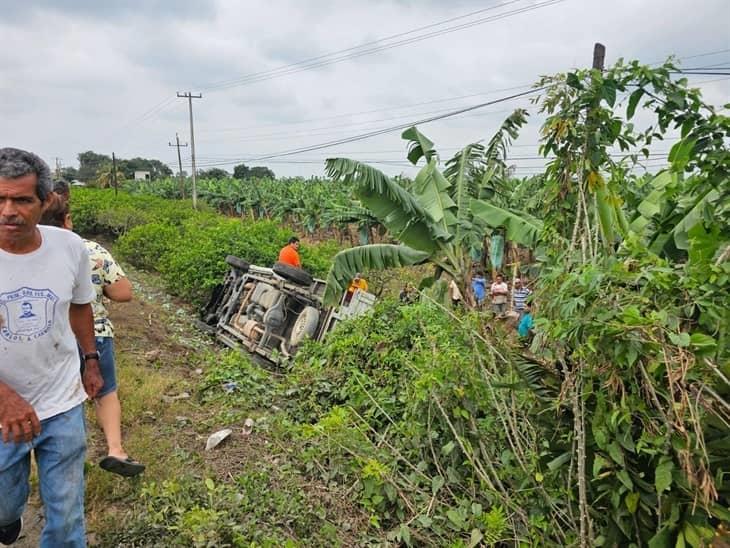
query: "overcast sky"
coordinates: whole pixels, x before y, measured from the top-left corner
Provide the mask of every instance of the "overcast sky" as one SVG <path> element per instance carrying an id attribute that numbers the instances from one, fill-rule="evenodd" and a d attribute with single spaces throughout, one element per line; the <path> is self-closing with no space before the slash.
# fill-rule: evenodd
<path id="1" fill-rule="evenodd" d="M 565 0 L 533 9 L 547 0 L 309 0 L 127 0 L 123 1 L 59 0 L 32 1 L 0 0 L 0 120 L 4 135 L 2 145 L 33 150 L 53 165 L 57 157 L 65 165 L 77 165 L 76 154 L 86 150 L 127 158 L 137 156 L 156 158 L 177 167 L 175 149 L 168 146 L 178 132 L 183 143 L 189 142 L 188 101 L 174 97 L 177 91 L 202 92 L 204 98 L 193 100 L 198 167 L 218 165 L 232 171 L 233 164 L 267 165 L 279 175 L 321 175 L 323 157 L 344 156 L 370 161 L 388 173 L 410 172 L 403 166 L 405 146 L 399 131 L 328 149 L 260 161 L 249 160 L 365 133 L 516 93 L 539 76 L 590 64 L 595 40 L 607 46 L 607 65 L 622 57 L 653 63 L 673 53 L 681 58 L 716 52 L 682 61 L 684 66 L 730 65 L 730 0 Z M 419 127 L 448 156 L 463 145 L 489 136 L 513 108 L 530 104 L 524 98 Z M 730 102 L 730 81 L 719 76 L 693 77 L 701 86 L 709 103 L 718 105 Z M 513 156 L 535 156 L 539 120 L 535 115 L 513 151 Z M 376 52 L 372 50 L 458 25 L 476 23 L 470 27 Z M 359 55 L 330 65 L 326 54 L 359 46 L 335 56 Z M 521 173 L 530 173 L 536 161 L 515 159 Z M 271 71 L 312 58 L 319 66 L 295 65 L 275 73 Z M 423 30 L 381 42 L 375 40 L 429 26 Z M 189 147 L 183 150 L 183 163 L 189 165 Z"/>

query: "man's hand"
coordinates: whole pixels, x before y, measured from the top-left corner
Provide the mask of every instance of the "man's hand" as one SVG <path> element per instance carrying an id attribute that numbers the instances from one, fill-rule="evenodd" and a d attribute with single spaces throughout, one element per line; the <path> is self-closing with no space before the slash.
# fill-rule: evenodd
<path id="1" fill-rule="evenodd" d="M 99 368 L 98 360 L 91 360 L 86 361 L 82 378 L 83 384 L 89 398 L 94 399 L 104 384 Z"/>
<path id="2" fill-rule="evenodd" d="M 41 432 L 41 424 L 32 406 L 22 398 L 13 390 L 5 386 L 0 391 L 0 427 L 2 430 L 2 439 L 5 444 L 12 440 L 16 443 L 25 442 L 29 442 Z"/>

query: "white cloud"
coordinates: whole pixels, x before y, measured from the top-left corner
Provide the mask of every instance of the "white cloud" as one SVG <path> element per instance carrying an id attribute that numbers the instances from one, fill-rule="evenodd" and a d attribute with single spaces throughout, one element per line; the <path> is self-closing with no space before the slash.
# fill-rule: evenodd
<path id="1" fill-rule="evenodd" d="M 50 161 L 57 157 L 72 165 L 78 152 L 89 149 L 122 157 L 143 156 L 175 161 L 175 152 L 166 145 L 176 132 L 188 140 L 187 104 L 174 96 L 176 91 L 197 91 L 208 84 L 229 81 L 494 5 L 501 2 L 319 1 L 270 0 L 201 2 L 97 2 L 78 0 L 69 3 L 35 2 L 32 8 L 15 6 L 0 22 L 0 111 L 7 144 L 33 150 Z M 607 64 L 622 56 L 653 63 L 672 53 L 682 56 L 730 48 L 730 4 L 725 0 L 706 0 L 688 5 L 678 0 L 617 0 L 609 4 L 596 0 L 569 0 L 555 5 L 379 53 L 246 86 L 204 92 L 204 99 L 194 101 L 197 153 L 203 163 L 220 158 L 242 158 L 311 145 L 391 125 L 422 117 L 419 113 L 459 107 L 495 97 L 489 95 L 347 117 L 331 118 L 340 114 L 374 110 L 506 88 L 532 82 L 536 76 L 590 64 L 594 41 L 607 44 Z M 472 115 L 429 124 L 422 130 L 443 147 L 455 147 L 490 135 L 513 104 L 503 104 Z M 314 160 L 345 151 L 363 159 L 402 159 L 404 148 L 398 132 L 328 150 L 303 154 L 291 160 Z M 730 84 L 727 80 L 703 86 L 709 101 L 718 105 L 730 101 Z M 279 174 L 321 174 L 320 164 L 269 164 Z M 730 60 L 730 52 L 687 62 L 688 66 Z M 520 143 L 536 143 L 538 122 L 534 119 Z M 536 3 L 524 0 L 485 15 Z M 400 166 L 381 166 L 386 171 L 399 172 Z"/>

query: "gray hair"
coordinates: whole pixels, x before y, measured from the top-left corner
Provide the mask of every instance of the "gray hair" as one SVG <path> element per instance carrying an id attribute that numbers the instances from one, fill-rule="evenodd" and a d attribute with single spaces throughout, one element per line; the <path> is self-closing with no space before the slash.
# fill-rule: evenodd
<path id="1" fill-rule="evenodd" d="M 36 193 L 41 201 L 45 201 L 48 193 L 52 192 L 53 186 L 50 168 L 40 157 L 33 153 L 19 149 L 7 147 L 8 148 L 0 148 L 0 178 L 11 179 L 16 179 L 32 173 L 37 176 Z"/>

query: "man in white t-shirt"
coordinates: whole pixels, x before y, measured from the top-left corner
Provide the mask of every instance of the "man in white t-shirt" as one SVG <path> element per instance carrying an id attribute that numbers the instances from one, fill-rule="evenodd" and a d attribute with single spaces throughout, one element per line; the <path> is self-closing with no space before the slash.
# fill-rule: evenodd
<path id="1" fill-rule="evenodd" d="M 82 239 L 71 232 L 56 228 L 38 226 L 44 202 L 52 187 L 49 167 L 35 154 L 12 148 L 2 148 L 0 154 L 0 544 L 12 544 L 20 534 L 22 515 L 29 493 L 30 453 L 34 451 L 46 522 L 41 537 L 41 546 L 81 547 L 86 545 L 84 519 L 84 465 L 86 441 L 82 403 L 89 397 L 94 397 L 102 384 L 95 344 L 92 307 L 95 294 L 91 281 L 88 253 Z M 77 343 L 86 361 L 83 377 L 80 372 Z"/>
<path id="2" fill-rule="evenodd" d="M 492 307 L 494 312 L 498 317 L 502 317 L 505 314 L 507 307 L 509 292 L 508 287 L 501 274 L 497 274 L 495 280 L 490 287 L 490 293 L 492 301 Z"/>

